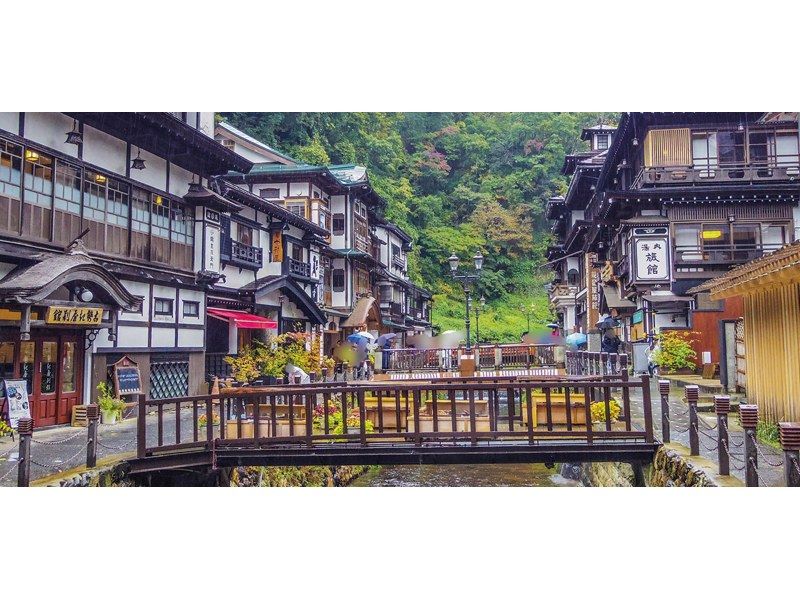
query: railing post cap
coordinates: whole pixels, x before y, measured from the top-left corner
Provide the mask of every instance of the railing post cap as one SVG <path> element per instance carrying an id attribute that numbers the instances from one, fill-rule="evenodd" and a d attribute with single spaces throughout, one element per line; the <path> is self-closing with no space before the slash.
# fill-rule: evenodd
<path id="1" fill-rule="evenodd" d="M 778 424 L 779 428 L 780 440 L 783 450 L 788 451 L 796 451 L 800 450 L 800 423 L 792 422 L 782 422 Z"/>
<path id="2" fill-rule="evenodd" d="M 86 406 L 86 414 L 88 419 L 95 421 L 99 418 L 100 412 L 98 403 L 91 403 Z"/>
<path id="3" fill-rule="evenodd" d="M 730 396 L 726 395 L 715 395 L 714 398 L 715 412 L 718 414 L 726 414 L 730 412 Z"/>
<path id="4" fill-rule="evenodd" d="M 758 422 L 758 406 L 755 404 L 743 404 L 739 406 L 739 414 L 742 427 L 746 429 L 756 429 Z"/>
<path id="5" fill-rule="evenodd" d="M 668 394 L 670 389 L 670 381 L 665 379 L 659 379 L 658 384 L 660 392 L 664 394 Z"/>
<path id="6" fill-rule="evenodd" d="M 18 420 L 18 433 L 22 436 L 28 436 L 32 435 L 34 426 L 32 419 L 28 417 L 23 417 Z"/>
<path id="7" fill-rule="evenodd" d="M 696 403 L 699 399 L 699 387 L 696 385 L 688 385 L 684 387 L 684 392 L 686 400 L 691 403 Z"/>

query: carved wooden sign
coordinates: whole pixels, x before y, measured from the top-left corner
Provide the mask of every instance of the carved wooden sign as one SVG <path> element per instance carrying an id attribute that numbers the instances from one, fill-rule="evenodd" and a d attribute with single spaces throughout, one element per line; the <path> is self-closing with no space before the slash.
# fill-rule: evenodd
<path id="1" fill-rule="evenodd" d="M 121 359 L 112 365 L 113 373 L 114 390 L 118 398 L 128 395 L 137 395 L 142 393 L 141 374 L 138 365 L 126 355 Z"/>

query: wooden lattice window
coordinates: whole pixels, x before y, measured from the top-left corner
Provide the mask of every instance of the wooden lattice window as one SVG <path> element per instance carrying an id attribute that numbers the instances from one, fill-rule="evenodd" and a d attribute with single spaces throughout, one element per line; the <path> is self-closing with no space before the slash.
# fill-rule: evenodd
<path id="1" fill-rule="evenodd" d="M 688 166 L 692 164 L 691 145 L 691 134 L 688 128 L 678 129 L 652 129 L 647 134 L 644 145 L 644 157 L 645 167 Z"/>

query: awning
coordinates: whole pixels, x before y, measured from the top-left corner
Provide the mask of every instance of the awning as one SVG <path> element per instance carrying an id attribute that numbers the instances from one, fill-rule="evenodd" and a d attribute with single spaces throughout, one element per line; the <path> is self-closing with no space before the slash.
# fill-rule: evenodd
<path id="1" fill-rule="evenodd" d="M 642 299 L 654 304 L 675 303 L 688 303 L 694 300 L 690 297 L 673 295 L 655 295 L 650 294 L 646 295 L 642 295 Z"/>
<path id="2" fill-rule="evenodd" d="M 636 304 L 629 300 L 622 298 L 617 287 L 605 285 L 602 288 L 606 303 L 609 309 L 615 309 L 619 310 L 628 309 L 636 309 Z"/>
<path id="3" fill-rule="evenodd" d="M 215 308 L 207 308 L 208 314 L 216 318 L 232 322 L 239 328 L 254 329 L 277 329 L 277 322 L 258 315 L 248 313 L 236 310 L 227 310 Z"/>
<path id="4" fill-rule="evenodd" d="M 341 325 L 341 328 L 354 327 L 358 327 L 363 325 L 366 323 L 369 311 L 375 302 L 375 298 L 370 296 L 360 297 L 356 303 L 355 307 L 350 315 Z"/>

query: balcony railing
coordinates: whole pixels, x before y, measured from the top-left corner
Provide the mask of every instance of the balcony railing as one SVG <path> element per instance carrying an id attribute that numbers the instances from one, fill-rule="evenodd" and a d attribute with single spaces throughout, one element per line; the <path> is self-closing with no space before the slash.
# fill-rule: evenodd
<path id="1" fill-rule="evenodd" d="M 221 240 L 221 260 L 246 268 L 250 268 L 257 269 L 262 267 L 263 261 L 263 252 L 261 248 L 240 243 L 224 235 Z"/>
<path id="2" fill-rule="evenodd" d="M 672 184 L 676 185 L 739 182 L 766 181 L 785 181 L 796 180 L 800 174 L 800 161 L 797 156 L 789 157 L 781 156 L 781 163 L 770 162 L 760 163 L 737 163 L 715 164 L 696 166 L 647 167 L 642 169 L 634 181 L 633 188 L 639 188 L 650 185 Z"/>
<path id="3" fill-rule="evenodd" d="M 743 263 L 754 260 L 781 248 L 783 244 L 734 244 L 736 245 L 714 246 L 676 245 L 674 249 L 674 265 L 687 267 L 692 266 L 723 266 Z"/>
<path id="4" fill-rule="evenodd" d="M 406 259 L 399 255 L 396 255 L 392 257 L 392 264 L 397 267 L 403 270 L 405 270 L 406 266 Z"/>
<path id="5" fill-rule="evenodd" d="M 356 234 L 354 237 L 354 245 L 356 249 L 372 256 L 372 245 L 369 239 L 360 235 Z"/>
<path id="6" fill-rule="evenodd" d="M 306 277 L 310 277 L 310 266 L 309 264 L 292 258 L 288 258 L 288 271 L 290 275 L 294 275 Z"/>

